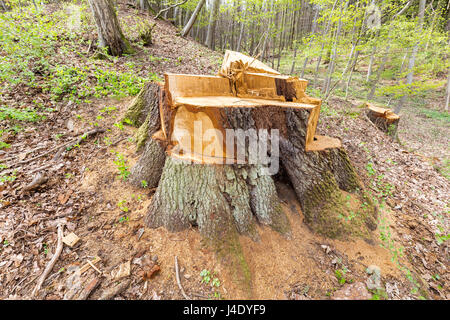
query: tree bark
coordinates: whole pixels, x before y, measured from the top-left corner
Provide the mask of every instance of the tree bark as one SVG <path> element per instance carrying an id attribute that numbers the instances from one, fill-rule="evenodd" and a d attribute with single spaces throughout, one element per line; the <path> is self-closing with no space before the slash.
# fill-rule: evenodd
<path id="1" fill-rule="evenodd" d="M 118 56 L 129 53 L 133 51 L 128 41 L 124 36 L 120 27 L 120 25 L 113 6 L 111 0 L 88 0 L 97 26 L 100 47 L 106 47 L 111 55 Z"/>

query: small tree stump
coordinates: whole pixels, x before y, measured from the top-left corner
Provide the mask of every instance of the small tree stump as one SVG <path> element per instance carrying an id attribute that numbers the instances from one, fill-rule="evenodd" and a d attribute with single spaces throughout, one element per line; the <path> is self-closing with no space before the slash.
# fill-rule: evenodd
<path id="1" fill-rule="evenodd" d="M 374 123 L 377 128 L 386 133 L 390 136 L 395 138 L 397 135 L 398 125 L 400 118 L 399 116 L 389 109 L 384 108 L 380 107 L 367 103 L 367 116 L 372 123 Z"/>

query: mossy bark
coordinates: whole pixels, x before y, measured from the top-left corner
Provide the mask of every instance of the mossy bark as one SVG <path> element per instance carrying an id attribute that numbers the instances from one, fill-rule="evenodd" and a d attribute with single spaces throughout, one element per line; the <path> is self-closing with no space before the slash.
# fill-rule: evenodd
<path id="1" fill-rule="evenodd" d="M 123 34 L 113 4 L 111 0 L 88 0 L 90 6 L 92 11 L 93 17 L 96 22 L 100 46 L 108 48 L 109 53 L 114 56 L 120 56 L 123 54 L 129 54 L 133 52 L 133 49 L 128 41 Z"/>
<path id="2" fill-rule="evenodd" d="M 132 126 L 139 127 L 146 123 L 147 127 L 154 132 L 160 129 L 159 103 L 160 85 L 154 82 L 147 82 L 136 97 L 133 100 L 123 117 L 123 121 L 127 119 Z"/>
<path id="3" fill-rule="evenodd" d="M 334 148 L 317 151 L 304 152 L 304 133 L 306 129 L 303 113 L 296 110 L 287 114 L 288 134 L 280 139 L 281 160 L 298 198 L 307 224 L 315 231 L 323 235 L 333 238 L 347 238 L 352 235 L 362 236 L 370 239 L 370 231 L 376 228 L 376 220 L 377 209 L 370 199 L 365 195 L 363 186 L 359 180 L 344 148 Z"/>
<path id="4" fill-rule="evenodd" d="M 160 129 L 161 125 L 159 110 L 159 105 L 160 85 L 154 82 L 148 82 L 132 102 L 123 118 L 124 119 L 129 119 L 132 125 L 139 128 L 136 137 L 137 150 L 140 151 L 144 146 L 142 154 L 138 161 L 132 169 L 129 180 L 132 185 L 141 186 L 145 185 L 150 188 L 154 188 L 158 185 L 165 159 L 165 146 L 161 143 L 151 138 L 156 131 Z"/>
<path id="5" fill-rule="evenodd" d="M 148 138 L 145 144 L 144 150 L 137 163 L 132 167 L 129 180 L 132 185 L 137 186 L 152 188 L 157 187 L 159 182 L 166 157 L 164 146 L 161 145 L 161 143 L 151 138 Z"/>

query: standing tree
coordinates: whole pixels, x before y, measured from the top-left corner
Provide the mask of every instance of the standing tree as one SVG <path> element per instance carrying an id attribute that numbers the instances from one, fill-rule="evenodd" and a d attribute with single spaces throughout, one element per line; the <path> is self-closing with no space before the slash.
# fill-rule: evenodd
<path id="1" fill-rule="evenodd" d="M 205 45 L 209 47 L 210 49 L 214 50 L 214 40 L 217 18 L 220 5 L 220 0 L 214 0 L 213 2 L 213 6 L 211 10 L 207 34 Z"/>
<path id="2" fill-rule="evenodd" d="M 97 26 L 100 47 L 106 47 L 111 55 L 118 56 L 123 54 L 130 53 L 133 51 L 130 44 L 123 34 L 111 0 L 88 0 L 92 11 L 93 16 Z"/>
<path id="3" fill-rule="evenodd" d="M 413 81 L 413 75 L 415 63 L 416 56 L 419 48 L 419 42 L 417 42 L 413 48 L 409 61 L 408 66 L 407 83 L 406 81 L 407 87 L 411 85 Z M 426 4 L 426 0 L 420 0 L 419 5 L 418 19 L 417 26 L 417 33 L 420 38 L 423 28 L 425 9 Z M 398 114 L 402 108 L 409 94 L 406 94 L 401 97 L 400 103 L 395 107 L 395 113 Z"/>
<path id="4" fill-rule="evenodd" d="M 184 27 L 181 33 L 181 36 L 184 37 L 189 33 L 198 17 L 199 13 L 204 5 L 205 4 L 205 0 L 200 0 L 197 5 L 194 11 L 186 25 Z"/>

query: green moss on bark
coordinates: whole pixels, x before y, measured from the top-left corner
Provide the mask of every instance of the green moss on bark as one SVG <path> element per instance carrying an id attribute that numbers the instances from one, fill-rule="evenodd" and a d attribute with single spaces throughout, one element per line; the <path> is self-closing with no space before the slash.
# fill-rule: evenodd
<path id="1" fill-rule="evenodd" d="M 367 239 L 372 239 L 370 231 L 376 229 L 375 215 L 376 217 L 376 208 L 370 200 L 359 191 L 351 193 L 341 190 L 337 184 L 333 174 L 328 171 L 323 174 L 323 179 L 307 192 L 303 205 L 303 211 L 306 222 L 314 231 L 325 236 L 343 240 L 347 239 L 351 236 L 361 237 Z"/>

